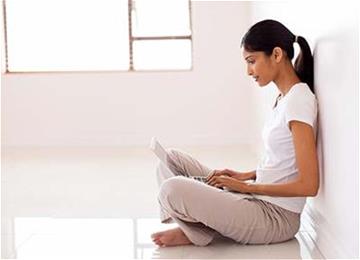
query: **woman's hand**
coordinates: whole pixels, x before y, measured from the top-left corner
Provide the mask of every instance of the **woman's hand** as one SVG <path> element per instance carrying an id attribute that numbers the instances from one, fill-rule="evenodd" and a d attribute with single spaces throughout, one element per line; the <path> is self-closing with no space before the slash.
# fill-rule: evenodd
<path id="1" fill-rule="evenodd" d="M 207 177 L 207 181 L 210 182 L 213 177 L 218 176 L 228 176 L 238 180 L 243 181 L 253 179 L 255 175 L 251 172 L 247 173 L 243 173 L 228 169 L 224 169 L 222 170 L 215 170 L 210 173 Z"/>
<path id="2" fill-rule="evenodd" d="M 210 173 L 207 177 L 208 182 L 212 177 L 217 176 L 226 175 L 224 176 L 234 177 L 238 174 L 237 172 L 229 169 L 225 169 L 221 170 L 215 170 Z"/>
<path id="3" fill-rule="evenodd" d="M 231 191 L 234 191 L 242 193 L 249 193 L 250 191 L 250 187 L 248 183 L 244 182 L 232 177 L 225 175 L 213 175 L 206 183 L 210 185 L 219 188 L 226 188 Z"/>

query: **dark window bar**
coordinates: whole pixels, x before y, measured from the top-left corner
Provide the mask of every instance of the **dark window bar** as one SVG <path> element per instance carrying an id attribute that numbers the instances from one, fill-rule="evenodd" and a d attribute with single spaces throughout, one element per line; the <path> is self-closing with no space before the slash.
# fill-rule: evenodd
<path id="1" fill-rule="evenodd" d="M 8 54 L 7 37 L 7 27 L 6 10 L 6 1 L 4 0 L 2 1 L 3 15 L 3 23 L 4 29 L 3 27 L 4 33 L 4 42 L 5 60 L 5 73 L 7 73 L 9 72 L 8 65 Z"/>

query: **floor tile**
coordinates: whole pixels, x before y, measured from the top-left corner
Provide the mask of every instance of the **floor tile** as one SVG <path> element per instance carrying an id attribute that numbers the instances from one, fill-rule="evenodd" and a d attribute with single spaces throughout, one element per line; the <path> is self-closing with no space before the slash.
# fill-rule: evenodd
<path id="1" fill-rule="evenodd" d="M 124 149 L 104 148 L 55 149 L 49 148 L 29 149 L 5 150 L 2 154 L 2 219 L 2 258 L 16 257 L 18 259 L 29 259 L 30 257 L 38 259 L 68 259 L 82 257 L 95 257 L 107 259 L 176 259 L 277 258 L 322 258 L 310 236 L 314 230 L 305 222 L 309 219 L 305 214 L 302 218 L 303 224 L 295 239 L 284 243 L 269 245 L 244 246 L 227 239 L 220 239 L 206 247 L 187 246 L 160 248 L 153 244 L 150 237 L 151 233 L 177 226 L 173 224 L 161 224 L 158 217 L 159 209 L 157 198 L 158 188 L 155 171 L 158 159 L 145 148 Z M 252 170 L 256 165 L 256 155 L 251 153 L 247 147 L 233 146 L 206 148 L 196 147 L 183 149 L 208 166 L 214 168 L 231 168 L 241 170 Z"/>

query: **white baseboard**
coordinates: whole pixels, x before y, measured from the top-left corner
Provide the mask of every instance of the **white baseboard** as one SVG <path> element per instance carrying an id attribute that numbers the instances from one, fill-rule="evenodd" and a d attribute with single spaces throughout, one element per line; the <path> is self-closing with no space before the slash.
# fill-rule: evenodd
<path id="1" fill-rule="evenodd" d="M 307 204 L 304 210 L 303 214 L 307 214 L 306 218 L 309 225 L 310 230 L 305 230 L 308 231 L 311 238 L 314 241 L 322 255 L 327 259 L 333 258 L 338 259 L 351 258 L 355 257 L 351 255 L 351 253 L 347 252 L 344 242 L 339 240 L 336 232 L 333 225 L 327 221 L 325 216 L 324 216 L 318 211 L 311 206 L 312 205 Z"/>

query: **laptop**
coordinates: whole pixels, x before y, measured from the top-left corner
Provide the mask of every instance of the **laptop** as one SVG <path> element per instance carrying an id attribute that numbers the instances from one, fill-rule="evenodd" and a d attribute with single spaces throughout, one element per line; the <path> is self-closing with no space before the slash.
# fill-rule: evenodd
<path id="1" fill-rule="evenodd" d="M 174 167 L 174 164 L 173 164 L 169 155 L 162 145 L 159 142 L 156 137 L 152 137 L 150 144 L 150 148 L 154 153 L 160 160 L 174 175 L 178 175 L 179 174 Z"/>
<path id="2" fill-rule="evenodd" d="M 160 143 L 157 139 L 156 137 L 152 137 L 150 144 L 150 148 L 154 153 L 160 160 L 168 169 L 170 171 L 175 175 L 179 175 L 179 174 L 174 163 L 165 149 Z M 206 183 L 206 177 L 202 176 L 190 176 L 190 178 Z"/>

